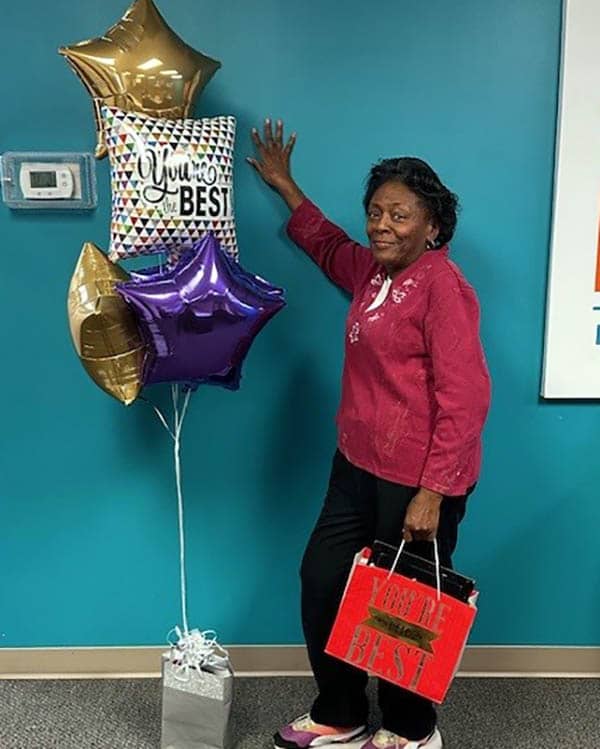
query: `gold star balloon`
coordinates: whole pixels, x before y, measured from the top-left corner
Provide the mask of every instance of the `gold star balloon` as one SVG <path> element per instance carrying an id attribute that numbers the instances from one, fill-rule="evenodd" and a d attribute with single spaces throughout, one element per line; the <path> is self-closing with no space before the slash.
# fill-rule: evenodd
<path id="1" fill-rule="evenodd" d="M 120 267 L 112 263 L 94 243 L 88 242 L 84 244 L 71 281 L 68 294 L 68 314 L 71 333 L 76 351 L 86 371 L 99 387 L 126 405 L 134 401 L 142 388 L 142 372 L 146 347 L 141 336 L 134 314 L 115 288 L 115 283 L 129 280 L 129 275 Z"/>
<path id="2" fill-rule="evenodd" d="M 96 158 L 102 158 L 107 153 L 102 130 L 101 108 L 104 104 L 161 118 L 178 119 L 190 116 L 195 96 L 201 91 L 220 67 L 221 63 L 194 50 L 170 29 L 151 0 L 135 0 L 123 17 L 102 36 L 59 49 L 92 96 L 95 111 L 97 135 Z"/>

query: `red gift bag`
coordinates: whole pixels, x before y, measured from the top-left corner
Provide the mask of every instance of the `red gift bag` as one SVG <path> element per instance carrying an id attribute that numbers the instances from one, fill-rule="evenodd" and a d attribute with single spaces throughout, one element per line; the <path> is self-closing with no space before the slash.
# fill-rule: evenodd
<path id="1" fill-rule="evenodd" d="M 438 703 L 442 703 L 456 672 L 477 612 L 475 605 L 476 593 L 467 604 L 439 591 L 439 580 L 437 589 L 396 573 L 369 564 L 371 550 L 366 548 L 356 557 L 325 652 L 365 671 Z M 404 545 L 402 544 L 392 571 Z"/>

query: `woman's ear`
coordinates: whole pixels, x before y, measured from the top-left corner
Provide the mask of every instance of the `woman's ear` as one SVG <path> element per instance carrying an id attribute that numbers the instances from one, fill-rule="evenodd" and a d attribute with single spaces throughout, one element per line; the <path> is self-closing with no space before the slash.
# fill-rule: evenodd
<path id="1" fill-rule="evenodd" d="M 427 234 L 427 241 L 435 244 L 438 237 L 440 231 L 438 226 L 434 224 L 430 224 L 429 230 Z"/>

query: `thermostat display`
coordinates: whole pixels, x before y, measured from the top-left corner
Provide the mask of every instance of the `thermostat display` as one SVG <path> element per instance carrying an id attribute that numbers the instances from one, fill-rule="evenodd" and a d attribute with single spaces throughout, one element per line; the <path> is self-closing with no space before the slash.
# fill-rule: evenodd
<path id="1" fill-rule="evenodd" d="M 30 172 L 30 182 L 32 188 L 40 188 L 57 187 L 57 172 Z"/>
<path id="2" fill-rule="evenodd" d="M 63 164 L 22 162 L 20 166 L 19 179 L 20 185 L 24 198 L 44 200 L 69 199 L 73 196 L 74 182 L 73 175 L 70 169 Z"/>

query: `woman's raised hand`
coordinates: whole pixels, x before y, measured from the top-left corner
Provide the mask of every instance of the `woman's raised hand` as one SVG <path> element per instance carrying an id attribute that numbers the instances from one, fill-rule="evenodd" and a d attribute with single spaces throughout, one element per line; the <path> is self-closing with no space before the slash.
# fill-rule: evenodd
<path id="1" fill-rule="evenodd" d="M 252 139 L 255 145 L 258 158 L 247 157 L 247 161 L 253 166 L 265 182 L 282 195 L 293 211 L 304 199 L 304 195 L 293 180 L 290 168 L 290 159 L 296 140 L 296 134 L 292 133 L 285 146 L 283 140 L 283 122 L 279 119 L 276 124 L 275 133 L 273 133 L 271 119 L 265 119 L 263 140 L 255 127 L 252 131 Z"/>

